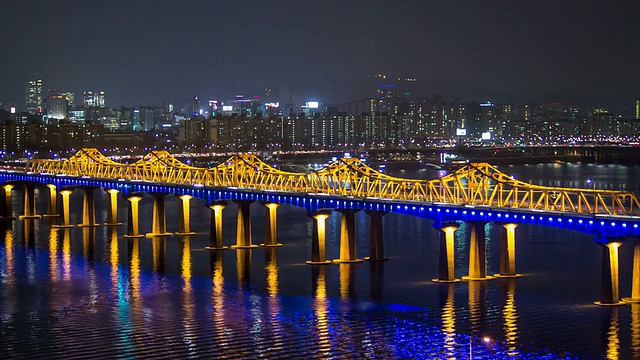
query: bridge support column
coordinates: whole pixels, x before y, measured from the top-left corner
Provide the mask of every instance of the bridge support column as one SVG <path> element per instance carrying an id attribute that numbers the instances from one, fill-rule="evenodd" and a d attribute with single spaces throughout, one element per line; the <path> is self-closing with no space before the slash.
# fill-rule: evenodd
<path id="1" fill-rule="evenodd" d="M 139 231 L 139 203 L 142 198 L 142 194 L 134 193 L 125 197 L 130 201 L 128 212 L 127 234 L 123 236 L 126 238 L 141 238 L 145 235 L 141 235 Z"/>
<path id="2" fill-rule="evenodd" d="M 60 228 L 70 228 L 74 226 L 70 222 L 70 196 L 73 190 L 69 189 L 64 189 L 59 192 L 62 198 L 62 206 L 61 213 L 62 211 L 61 223 L 57 225 L 53 225 L 53 227 Z"/>
<path id="3" fill-rule="evenodd" d="M 515 263 L 515 230 L 518 224 L 514 223 L 501 224 L 503 228 L 501 232 L 500 274 L 495 274 L 494 277 L 505 278 L 510 278 L 521 277 L 521 274 L 516 274 Z"/>
<path id="4" fill-rule="evenodd" d="M 386 213 L 386 212 L 371 210 L 366 210 L 366 212 L 370 217 L 371 224 L 370 225 L 370 256 L 364 258 L 364 260 L 371 261 L 385 261 L 389 259 L 384 256 L 383 225 L 382 218 Z"/>
<path id="5" fill-rule="evenodd" d="M 635 237 L 634 242 L 634 254 L 633 263 L 632 284 L 632 288 L 631 297 L 627 297 L 622 299 L 625 303 L 640 303 L 640 238 Z"/>
<path id="6" fill-rule="evenodd" d="M 166 222 L 165 199 L 166 193 L 151 193 L 154 197 L 153 211 L 152 228 L 152 232 L 145 235 L 149 238 L 156 237 L 162 237 L 171 236 L 174 234 L 166 232 Z"/>
<path id="7" fill-rule="evenodd" d="M 223 218 L 222 213 L 227 204 L 227 201 L 219 201 L 209 204 L 208 206 L 211 210 L 210 240 L 210 246 L 205 247 L 205 249 L 212 250 L 224 250 L 229 248 L 223 245 L 223 224 L 222 222 Z"/>
<path id="8" fill-rule="evenodd" d="M 187 235 L 194 235 L 195 233 L 190 230 L 190 201 L 192 197 L 191 195 L 179 195 L 178 197 L 181 201 L 182 207 L 179 218 L 179 229 L 176 235 L 184 236 Z"/>
<path id="9" fill-rule="evenodd" d="M 434 224 L 434 227 L 441 231 L 440 236 L 439 272 L 439 277 L 431 280 L 434 282 L 449 283 L 458 282 L 461 280 L 455 278 L 455 233 L 459 226 L 457 223 L 445 223 L 443 224 Z"/>
<path id="10" fill-rule="evenodd" d="M 275 247 L 282 246 L 282 244 L 277 242 L 277 209 L 280 205 L 280 204 L 268 202 L 261 202 L 262 205 L 266 207 L 265 230 L 265 243 L 259 245 L 261 246 L 268 247 Z"/>
<path id="11" fill-rule="evenodd" d="M 341 222 L 340 249 L 340 258 L 332 260 L 335 263 L 350 263 L 361 262 L 364 260 L 356 258 L 355 227 L 355 214 L 358 210 L 349 209 L 339 210 L 342 215 Z"/>
<path id="12" fill-rule="evenodd" d="M 493 279 L 495 277 L 486 275 L 486 240 L 484 227 L 486 223 L 484 222 L 473 222 L 469 223 L 471 228 L 470 235 L 469 266 L 469 276 L 462 276 L 462 280 L 471 281 L 483 281 Z"/>
<path id="13" fill-rule="evenodd" d="M 620 301 L 619 288 L 619 261 L 618 250 L 622 243 L 618 241 L 611 241 L 607 238 L 595 239 L 603 248 L 602 274 L 601 277 L 601 296 L 600 300 L 593 303 L 603 306 L 613 306 L 624 305 L 625 302 Z"/>
<path id="14" fill-rule="evenodd" d="M 10 184 L 6 184 L 2 186 L 1 194 L 2 192 L 2 201 L 0 211 L 0 218 L 7 219 L 16 219 L 13 215 L 12 198 L 12 191 L 15 185 Z"/>
<path id="15" fill-rule="evenodd" d="M 84 192 L 83 205 L 83 216 L 82 223 L 76 225 L 79 227 L 95 227 L 99 226 L 95 219 L 95 212 L 94 191 L 94 187 L 83 187 Z"/>
<path id="16" fill-rule="evenodd" d="M 117 207 L 119 190 L 113 189 L 106 190 L 109 195 L 110 203 L 107 216 L 107 222 L 103 225 L 108 226 L 119 226 L 123 224 L 118 221 L 118 209 Z"/>
<path id="17" fill-rule="evenodd" d="M 251 224 L 250 211 L 250 205 L 254 200 L 234 200 L 238 204 L 237 223 L 237 228 L 236 245 L 234 245 L 230 248 L 237 249 L 245 249 L 259 247 L 252 244 Z"/>
<path id="18" fill-rule="evenodd" d="M 42 217 L 50 218 L 59 217 L 59 215 L 57 211 L 57 189 L 56 185 L 50 184 L 48 184 L 47 187 L 49 191 L 49 199 L 47 209 L 47 213 Z"/>
<path id="19" fill-rule="evenodd" d="M 27 184 L 23 184 L 23 197 L 24 211 L 22 216 L 19 216 L 19 219 L 39 219 L 42 217 L 36 214 L 35 189 L 34 185 Z"/>
<path id="20" fill-rule="evenodd" d="M 319 210 L 309 215 L 314 221 L 313 225 L 312 246 L 312 257 L 310 261 L 306 261 L 307 264 L 314 265 L 321 265 L 333 263 L 326 258 L 326 220 L 330 214 L 330 210 Z"/>

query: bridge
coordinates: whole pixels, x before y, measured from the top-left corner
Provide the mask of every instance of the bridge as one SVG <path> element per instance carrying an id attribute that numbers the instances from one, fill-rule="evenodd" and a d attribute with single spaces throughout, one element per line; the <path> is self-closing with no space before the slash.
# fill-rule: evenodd
<path id="1" fill-rule="evenodd" d="M 628 237 L 635 240 L 635 251 L 632 296 L 627 301 L 640 301 L 640 203 L 634 193 L 623 191 L 540 186 L 518 180 L 487 163 L 471 163 L 443 177 L 429 180 L 399 178 L 376 171 L 357 158 L 339 159 L 325 168 L 309 173 L 288 172 L 270 166 L 252 154 L 237 154 L 217 166 L 205 168 L 185 164 L 166 151 L 154 151 L 131 163 L 113 161 L 96 149 L 86 148 L 67 159 L 38 159 L 29 162 L 23 170 L 0 172 L 4 191 L 0 191 L 0 216 L 13 219 L 11 205 L 12 191 L 22 189 L 24 208 L 22 219 L 40 218 L 36 211 L 34 187 L 45 186 L 49 191 L 47 217 L 60 218 L 57 228 L 74 227 L 69 221 L 69 197 L 75 187 L 84 189 L 83 223 L 76 226 L 97 226 L 93 201 L 93 190 L 100 187 L 111 194 L 107 225 L 119 225 L 117 211 L 118 192 L 130 200 L 126 237 L 144 237 L 139 232 L 138 206 L 144 192 L 154 196 L 153 229 L 146 237 L 167 236 L 163 197 L 173 193 L 182 200 L 178 235 L 190 235 L 189 220 L 190 199 L 194 197 L 204 200 L 211 211 L 211 250 L 222 250 L 226 248 L 222 242 L 222 210 L 232 201 L 238 204 L 237 243 L 232 248 L 253 248 L 249 203 L 259 200 L 266 208 L 266 229 L 264 246 L 281 246 L 277 241 L 277 206 L 286 204 L 304 207 L 315 221 L 310 264 L 326 264 L 334 262 L 359 262 L 355 250 L 354 214 L 364 209 L 371 218 L 370 256 L 366 259 L 373 261 L 385 260 L 382 225 L 382 216 L 388 212 L 398 212 L 430 219 L 441 232 L 440 272 L 436 282 L 457 282 L 454 273 L 454 238 L 460 221 L 472 225 L 469 254 L 469 275 L 462 280 L 488 280 L 494 277 L 518 277 L 515 268 L 515 229 L 521 222 L 565 228 L 593 235 L 596 242 L 603 246 L 603 263 L 601 305 L 621 305 L 618 282 L 618 248 Z M 487 222 L 495 222 L 504 226 L 501 241 L 501 272 L 492 276 L 487 274 L 484 226 Z M 332 209 L 341 213 L 340 259 L 326 260 L 325 221 Z M 59 215 L 57 202 L 60 196 L 62 203 Z"/>

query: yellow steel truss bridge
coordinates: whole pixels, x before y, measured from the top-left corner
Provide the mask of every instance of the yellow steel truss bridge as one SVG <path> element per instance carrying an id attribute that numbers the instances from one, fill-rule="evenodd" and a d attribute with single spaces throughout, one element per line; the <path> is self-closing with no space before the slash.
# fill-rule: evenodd
<path id="1" fill-rule="evenodd" d="M 250 189 L 374 198 L 393 200 L 413 201 L 486 206 L 533 210 L 633 216 L 640 215 L 640 203 L 633 193 L 626 191 L 540 186 L 515 179 L 487 163 L 471 163 L 443 177 L 430 180 L 409 179 L 390 176 L 375 170 L 356 158 L 342 158 L 322 169 L 311 173 L 288 172 L 271 167 L 254 155 L 245 153 L 234 155 L 224 162 L 212 168 L 203 168 L 188 165 L 180 161 L 166 151 L 153 151 L 135 162 L 129 164 L 113 161 L 94 148 L 84 148 L 66 160 L 35 159 L 29 162 L 24 170 L 34 173 L 131 180 L 219 187 L 237 187 Z"/>

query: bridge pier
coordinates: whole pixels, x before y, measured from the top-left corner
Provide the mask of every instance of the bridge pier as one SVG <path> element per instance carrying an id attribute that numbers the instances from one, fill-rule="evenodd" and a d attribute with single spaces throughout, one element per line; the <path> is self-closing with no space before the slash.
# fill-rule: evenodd
<path id="1" fill-rule="evenodd" d="M 488 276 L 486 272 L 486 247 L 485 222 L 470 222 L 469 224 L 471 228 L 470 235 L 469 264 L 469 276 L 462 276 L 462 280 L 469 281 L 484 281 L 494 279 L 494 276 Z"/>
<path id="2" fill-rule="evenodd" d="M 623 243 L 619 241 L 610 241 L 610 238 L 603 237 L 595 239 L 603 248 L 603 254 L 601 282 L 601 296 L 600 300 L 593 303 L 603 306 L 613 306 L 624 305 L 625 302 L 620 301 L 619 288 L 619 248 Z"/>
<path id="3" fill-rule="evenodd" d="M 330 210 L 322 209 L 308 215 L 308 216 L 314 219 L 312 241 L 312 255 L 311 260 L 305 262 L 308 264 L 313 265 L 323 265 L 332 263 L 332 261 L 326 259 L 326 220 L 330 214 Z"/>
<path id="4" fill-rule="evenodd" d="M 191 195 L 180 195 L 177 197 L 181 200 L 182 206 L 179 216 L 179 229 L 176 235 L 184 236 L 187 235 L 194 235 L 195 233 L 190 230 L 190 201 L 192 197 Z"/>
<path id="5" fill-rule="evenodd" d="M 455 233 L 459 226 L 457 223 L 445 223 L 443 224 L 433 224 L 440 232 L 440 243 L 439 266 L 439 277 L 431 280 L 434 282 L 449 283 L 458 282 L 461 280 L 455 278 Z"/>
<path id="6" fill-rule="evenodd" d="M 355 228 L 355 214 L 358 210 L 349 209 L 337 210 L 342 214 L 341 221 L 340 250 L 340 258 L 332 260 L 335 263 L 354 263 L 361 262 L 364 260 L 356 258 Z"/>
<path id="7" fill-rule="evenodd" d="M 237 228 L 236 245 L 231 246 L 231 248 L 236 249 L 248 249 L 258 247 L 258 246 L 252 244 L 251 222 L 250 213 L 250 205 L 254 200 L 233 200 L 238 204 L 237 223 Z"/>
<path id="8" fill-rule="evenodd" d="M 79 227 L 96 227 L 100 224 L 96 223 L 95 214 L 94 187 L 81 187 L 84 191 L 83 206 L 83 216 L 82 223 L 76 225 Z"/>
<path id="9" fill-rule="evenodd" d="M 265 243 L 259 245 L 265 247 L 278 247 L 283 245 L 277 242 L 277 209 L 280 205 L 280 204 L 268 202 L 260 202 L 266 208 L 265 229 Z"/>
<path id="10" fill-rule="evenodd" d="M 19 220 L 28 219 L 39 219 L 42 217 L 36 214 L 35 189 L 34 185 L 28 184 L 23 184 L 23 198 L 24 210 L 23 215 L 19 216 Z"/>
<path id="11" fill-rule="evenodd" d="M 152 232 L 146 234 L 146 238 L 171 236 L 174 234 L 166 232 L 166 222 L 165 199 L 166 193 L 151 193 L 152 196 L 154 196 L 153 211 L 152 228 Z"/>
<path id="12" fill-rule="evenodd" d="M 48 184 L 47 187 L 49 191 L 49 199 L 47 209 L 47 213 L 42 217 L 50 218 L 59 217 L 59 215 L 57 211 L 57 189 L 56 185 L 50 184 Z"/>
<path id="13" fill-rule="evenodd" d="M 223 221 L 222 213 L 227 204 L 227 201 L 217 201 L 207 205 L 211 210 L 210 240 L 210 246 L 205 247 L 205 249 L 212 250 L 224 250 L 229 248 L 223 245 L 223 226 L 222 219 Z"/>
<path id="14" fill-rule="evenodd" d="M 132 193 L 125 197 L 129 200 L 128 217 L 127 230 L 127 234 L 123 236 L 126 238 L 141 238 L 145 236 L 139 233 L 139 203 L 142 198 L 142 194 L 136 193 Z"/>
<path id="15" fill-rule="evenodd" d="M 119 226 L 123 224 L 118 221 L 118 215 L 117 202 L 119 190 L 113 189 L 109 189 L 105 191 L 110 194 L 110 205 L 108 209 L 107 218 L 107 222 L 103 224 L 106 226 Z"/>
<path id="16" fill-rule="evenodd" d="M 515 263 L 515 230 L 518 224 L 514 223 L 502 224 L 501 235 L 500 260 L 500 274 L 494 274 L 495 277 L 504 278 L 510 278 L 521 277 L 521 274 L 516 274 Z"/>
<path id="17" fill-rule="evenodd" d="M 384 256 L 383 228 L 382 218 L 386 213 L 386 212 L 370 210 L 366 210 L 366 212 L 370 217 L 371 224 L 370 225 L 370 256 L 364 258 L 364 260 L 371 261 L 385 261 L 389 259 Z"/>
<path id="18" fill-rule="evenodd" d="M 1 206 L 0 211 L 0 218 L 7 219 L 11 220 L 16 218 L 13 216 L 12 197 L 12 190 L 15 186 L 11 184 L 6 184 L 2 186 L 3 190 L 0 192 L 2 195 L 2 201 L 0 205 Z"/>
<path id="19" fill-rule="evenodd" d="M 57 228 L 71 228 L 74 226 L 70 222 L 70 196 L 74 190 L 68 189 L 63 189 L 59 192 L 62 198 L 61 223 L 56 225 L 52 225 L 52 227 Z"/>
<path id="20" fill-rule="evenodd" d="M 634 256 L 633 261 L 632 284 L 632 289 L 631 296 L 621 299 L 627 303 L 640 303 L 640 238 L 635 236 L 634 243 Z"/>

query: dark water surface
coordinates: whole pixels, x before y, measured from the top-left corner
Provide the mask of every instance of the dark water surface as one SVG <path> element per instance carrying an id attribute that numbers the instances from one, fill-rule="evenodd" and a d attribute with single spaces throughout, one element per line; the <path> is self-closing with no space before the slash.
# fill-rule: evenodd
<path id="1" fill-rule="evenodd" d="M 200 200 L 193 200 L 192 209 L 194 236 L 131 240 L 122 237 L 126 227 L 51 231 L 47 220 L 4 222 L 0 237 L 0 358 L 194 358 L 263 359 L 291 358 L 468 359 L 471 345 L 474 359 L 529 358 L 629 359 L 640 358 L 640 305 L 607 308 L 592 305 L 599 298 L 602 249 L 586 234 L 536 225 L 521 224 L 516 231 L 517 269 L 524 277 L 483 282 L 463 282 L 449 285 L 430 282 L 438 273 L 439 236 L 429 220 L 391 213 L 384 217 L 385 252 L 390 261 L 310 267 L 312 222 L 304 209 L 283 205 L 278 210 L 279 248 L 210 252 L 203 249 L 208 243 L 209 211 Z M 639 193 L 640 167 L 562 164 L 500 167 L 522 180 L 544 185 L 586 187 L 588 178 L 593 178 L 597 188 L 630 190 Z M 620 247 L 620 295 L 630 296 L 633 244 Z M 456 239 L 456 277 L 467 275 L 468 229 L 462 224 Z M 499 227 L 488 223 L 488 274 L 499 272 Z M 369 255 L 368 216 L 357 213 L 357 257 Z M 339 257 L 339 216 L 333 213 L 328 221 L 328 259 Z M 252 206 L 253 244 L 264 242 L 264 208 L 255 202 Z M 224 244 L 235 244 L 236 206 L 231 203 L 224 212 Z M 179 201 L 171 195 L 167 199 L 167 230 L 177 231 Z M 151 231 L 152 197 L 146 196 L 141 203 L 141 232 Z M 432 178 L 439 175 L 435 170 L 414 168 L 395 172 L 398 176 Z M 72 194 L 72 223 L 81 223 L 82 191 Z M 106 220 L 107 195 L 97 190 L 98 223 Z M 120 198 L 120 221 L 126 221 L 126 201 Z M 20 198 L 15 196 L 14 209 L 20 209 Z"/>

